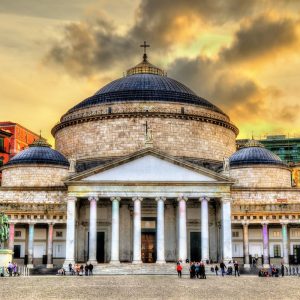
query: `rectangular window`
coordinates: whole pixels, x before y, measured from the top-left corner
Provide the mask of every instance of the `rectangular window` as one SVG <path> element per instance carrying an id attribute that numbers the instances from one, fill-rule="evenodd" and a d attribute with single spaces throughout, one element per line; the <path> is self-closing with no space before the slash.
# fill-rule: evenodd
<path id="1" fill-rule="evenodd" d="M 63 237 L 63 232 L 61 231 L 56 231 L 56 237 Z"/>
<path id="2" fill-rule="evenodd" d="M 274 257 L 277 258 L 281 257 L 281 249 L 280 245 L 273 245 Z"/>
<path id="3" fill-rule="evenodd" d="M 15 237 L 21 237 L 22 234 L 21 233 L 23 232 L 19 231 L 15 231 Z"/>
<path id="4" fill-rule="evenodd" d="M 277 237 L 275 238 L 280 237 L 280 231 L 273 231 L 273 237 Z"/>
<path id="5" fill-rule="evenodd" d="M 232 233 L 232 237 L 236 237 L 235 238 L 239 237 L 239 232 L 237 231 L 233 231 Z"/>

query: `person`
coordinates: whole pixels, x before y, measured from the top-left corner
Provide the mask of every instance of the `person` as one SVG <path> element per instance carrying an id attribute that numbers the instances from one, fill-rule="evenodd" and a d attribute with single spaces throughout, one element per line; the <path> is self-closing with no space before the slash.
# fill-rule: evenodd
<path id="1" fill-rule="evenodd" d="M 74 272 L 72 267 L 72 263 L 69 263 L 68 268 L 69 266 L 69 272 L 72 274 L 70 275 L 74 275 Z"/>
<path id="2" fill-rule="evenodd" d="M 230 260 L 227 266 L 227 275 L 232 275 L 233 273 L 232 263 Z"/>
<path id="3" fill-rule="evenodd" d="M 224 276 L 225 272 L 226 266 L 222 260 L 220 264 L 220 265 L 222 276 Z"/>
<path id="4" fill-rule="evenodd" d="M 200 266 L 199 262 L 196 262 L 195 267 L 195 272 L 196 278 L 198 278 L 199 280 L 200 276 Z"/>
<path id="5" fill-rule="evenodd" d="M 205 266 L 203 262 L 201 260 L 199 268 L 200 275 L 200 279 L 206 279 L 205 268 Z"/>
<path id="6" fill-rule="evenodd" d="M 218 276 L 218 271 L 219 269 L 217 265 L 216 264 L 215 269 L 216 276 Z"/>
<path id="7" fill-rule="evenodd" d="M 190 264 L 190 277 L 191 279 L 195 277 L 195 264 L 196 263 L 192 262 Z"/>
<path id="8" fill-rule="evenodd" d="M 10 262 L 9 261 L 7 269 L 10 277 L 12 276 L 13 270 L 13 264 Z"/>
<path id="9" fill-rule="evenodd" d="M 80 274 L 83 275 L 84 273 L 84 266 L 82 265 L 80 265 Z"/>
<path id="10" fill-rule="evenodd" d="M 182 266 L 179 262 L 179 265 L 178 262 L 176 268 L 178 276 L 180 279 L 182 276 Z"/>
<path id="11" fill-rule="evenodd" d="M 75 269 L 77 277 L 78 276 L 80 275 L 80 268 L 79 264 L 75 264 Z"/>
<path id="12" fill-rule="evenodd" d="M 285 269 L 284 265 L 285 264 L 281 263 L 281 276 L 284 277 Z"/>
<path id="13" fill-rule="evenodd" d="M 239 276 L 240 276 L 239 269 L 239 265 L 237 261 L 236 260 L 234 264 L 235 278 L 237 274 Z"/>
<path id="14" fill-rule="evenodd" d="M 85 276 L 86 276 L 90 275 L 87 273 L 89 273 L 89 269 L 87 263 L 84 268 L 85 272 Z"/>
<path id="15" fill-rule="evenodd" d="M 88 266 L 89 274 L 89 275 L 93 275 L 93 266 L 91 262 Z"/>
<path id="16" fill-rule="evenodd" d="M 13 266 L 13 272 L 14 276 L 19 276 L 20 275 L 18 271 L 18 268 L 17 263 L 14 263 Z"/>

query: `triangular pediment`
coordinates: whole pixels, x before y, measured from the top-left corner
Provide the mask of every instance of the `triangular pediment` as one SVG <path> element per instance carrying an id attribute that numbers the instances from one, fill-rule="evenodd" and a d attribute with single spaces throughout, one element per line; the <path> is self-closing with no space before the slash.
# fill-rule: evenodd
<path id="1" fill-rule="evenodd" d="M 226 181 L 230 182 L 230 179 L 217 173 L 205 168 L 196 166 L 190 163 L 185 162 L 152 149 L 140 151 L 125 158 L 120 159 L 102 166 L 83 172 L 72 177 L 67 181 L 110 182 L 202 182 L 213 183 L 219 181 L 226 182 Z"/>

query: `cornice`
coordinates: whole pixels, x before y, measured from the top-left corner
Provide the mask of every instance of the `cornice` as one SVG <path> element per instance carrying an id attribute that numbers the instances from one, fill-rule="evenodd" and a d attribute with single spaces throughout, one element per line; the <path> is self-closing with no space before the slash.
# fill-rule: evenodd
<path id="1" fill-rule="evenodd" d="M 170 113 L 166 112 L 142 112 L 132 112 L 116 113 L 106 114 L 90 115 L 72 119 L 70 120 L 63 121 L 54 126 L 51 132 L 54 137 L 57 132 L 61 129 L 66 127 L 88 122 L 100 120 L 112 119 L 125 118 L 141 118 L 146 117 L 148 118 L 153 117 L 168 118 L 188 120 L 192 120 L 214 124 L 223 127 L 227 128 L 233 131 L 237 136 L 239 132 L 237 127 L 229 122 L 211 117 L 191 114 Z"/>

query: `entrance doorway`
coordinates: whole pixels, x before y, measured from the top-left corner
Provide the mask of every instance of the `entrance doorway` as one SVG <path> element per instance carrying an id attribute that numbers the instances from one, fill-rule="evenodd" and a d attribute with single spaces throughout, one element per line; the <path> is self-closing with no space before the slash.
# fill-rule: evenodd
<path id="1" fill-rule="evenodd" d="M 145 263 L 154 263 L 156 260 L 156 233 L 154 232 L 146 232 L 141 234 L 141 250 L 142 262 Z"/>
<path id="2" fill-rule="evenodd" d="M 193 261 L 200 261 L 201 259 L 201 232 L 190 232 L 190 260 Z"/>
<path id="3" fill-rule="evenodd" d="M 21 256 L 21 245 L 14 245 L 14 258 L 20 258 Z"/>
<path id="4" fill-rule="evenodd" d="M 96 258 L 98 263 L 104 263 L 105 255 L 104 249 L 105 233 L 103 232 L 97 232 L 97 239 L 96 254 Z M 87 259 L 88 261 L 89 253 L 89 232 L 88 234 L 88 244 Z"/>

